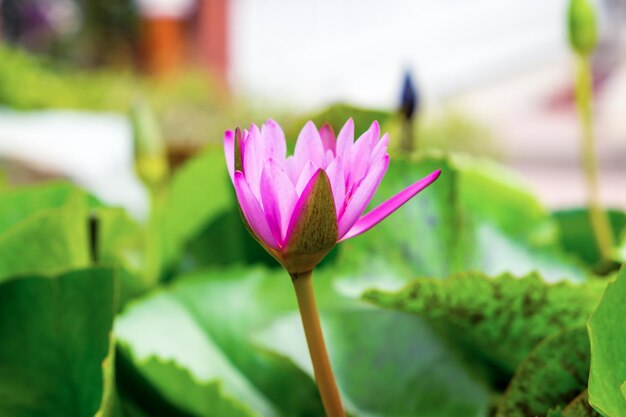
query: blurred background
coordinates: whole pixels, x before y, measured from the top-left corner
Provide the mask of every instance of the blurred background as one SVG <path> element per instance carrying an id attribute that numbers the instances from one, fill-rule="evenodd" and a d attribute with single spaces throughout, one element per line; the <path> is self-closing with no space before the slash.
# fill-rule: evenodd
<path id="1" fill-rule="evenodd" d="M 225 165 L 222 143 L 224 130 L 277 119 L 292 146 L 305 122 L 330 123 L 336 132 L 353 116 L 358 137 L 376 119 L 389 135 L 390 166 L 371 204 L 378 204 L 438 168 L 443 171 L 438 181 L 367 234 L 338 244 L 316 269 L 315 288 L 338 384 L 350 415 L 365 417 L 529 416 L 561 415 L 559 407 L 586 406 L 586 394 L 593 400 L 593 378 L 614 387 L 607 399 L 623 401 L 625 346 L 619 346 L 624 294 L 624 268 L 618 285 L 609 285 L 590 345 L 586 325 L 605 288 L 626 259 L 626 0 L 597 0 L 598 43 L 595 47 L 593 14 L 586 1 L 548 0 L 0 0 L 0 347 L 0 416 L 97 416 L 313 417 L 323 415 L 290 282 L 278 264 L 247 232 Z M 599 170 L 600 203 L 586 195 L 595 181 L 585 181 L 581 160 L 582 130 L 576 107 L 584 108 L 593 84 L 593 123 Z M 406 287 L 410 292 L 376 298 L 380 291 Z"/>
<path id="2" fill-rule="evenodd" d="M 10 184 L 22 184 L 60 176 L 72 179 L 108 203 L 123 205 L 139 218 L 146 216 L 148 199 L 134 168 L 135 153 L 160 145 L 167 156 L 168 168 L 173 170 L 207 144 L 220 144 L 224 130 L 273 117 L 282 124 L 292 139 L 306 120 L 340 122 L 353 115 L 361 132 L 374 117 L 392 134 L 392 143 L 399 150 L 401 137 L 408 134 L 419 150 L 451 150 L 492 157 L 514 168 L 550 209 L 585 205 L 585 189 L 579 161 L 580 137 L 573 92 L 573 58 L 566 40 L 566 0 L 490 0 L 458 1 L 393 0 L 383 3 L 371 0 L 308 1 L 264 0 L 0 0 L 0 166 Z M 593 59 L 596 137 L 600 161 L 602 201 L 609 207 L 626 208 L 626 132 L 624 96 L 626 92 L 625 40 L 626 0 L 605 0 L 598 2 L 601 40 Z M 146 118 L 154 122 L 151 146 L 143 143 L 136 124 Z"/>

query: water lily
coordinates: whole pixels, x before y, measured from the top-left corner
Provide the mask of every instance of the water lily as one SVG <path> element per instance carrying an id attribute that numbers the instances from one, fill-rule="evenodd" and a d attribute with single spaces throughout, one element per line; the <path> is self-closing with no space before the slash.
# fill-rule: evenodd
<path id="1" fill-rule="evenodd" d="M 336 243 L 360 235 L 373 227 L 438 178 L 440 171 L 436 171 L 405 189 L 367 213 L 363 215 L 388 168 L 389 158 L 387 152 L 388 134 L 381 136 L 378 122 L 373 122 L 369 129 L 354 142 L 354 121 L 349 119 L 336 137 L 329 124 L 318 130 L 310 120 L 300 132 L 293 155 L 287 156 L 285 136 L 280 126 L 274 120 L 268 120 L 260 129 L 254 124 L 247 130 L 226 131 L 224 139 L 225 154 L 229 172 L 235 188 L 240 207 L 251 232 L 258 242 L 291 273 L 311 271 Z"/>
<path id="2" fill-rule="evenodd" d="M 329 124 L 318 130 L 312 122 L 308 122 L 299 134 L 293 155 L 288 156 L 284 133 L 276 122 L 268 120 L 260 129 L 253 124 L 249 130 L 226 131 L 224 145 L 227 164 L 244 220 L 253 236 L 291 275 L 317 383 L 327 417 L 346 417 L 324 342 L 312 284 L 312 270 L 338 242 L 360 235 L 373 227 L 438 178 L 440 171 L 435 171 L 363 215 L 389 166 L 388 135 L 380 136 L 380 125 L 376 122 L 354 142 L 354 120 L 349 119 L 336 137 Z"/>

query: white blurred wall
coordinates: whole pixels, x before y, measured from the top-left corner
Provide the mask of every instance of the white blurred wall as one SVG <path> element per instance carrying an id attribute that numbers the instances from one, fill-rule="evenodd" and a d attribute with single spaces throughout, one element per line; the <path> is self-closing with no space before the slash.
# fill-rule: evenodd
<path id="1" fill-rule="evenodd" d="M 44 171 L 48 176 L 68 178 L 83 187 L 108 204 L 123 206 L 137 218 L 145 218 L 148 210 L 147 193 L 134 171 L 134 162 L 132 131 L 130 123 L 126 117 L 117 114 L 62 110 L 51 110 L 23 112 L 0 108 L 0 158 Z"/>
<path id="2" fill-rule="evenodd" d="M 390 0 L 386 1 L 364 0 L 232 0 L 230 29 L 231 45 L 231 82 L 240 93 L 303 108 L 313 107 L 340 99 L 375 106 L 395 106 L 402 73 L 407 68 L 412 69 L 422 87 L 424 99 L 435 102 L 479 85 L 484 81 L 526 71 L 562 58 L 568 54 L 565 30 L 566 0 Z"/>

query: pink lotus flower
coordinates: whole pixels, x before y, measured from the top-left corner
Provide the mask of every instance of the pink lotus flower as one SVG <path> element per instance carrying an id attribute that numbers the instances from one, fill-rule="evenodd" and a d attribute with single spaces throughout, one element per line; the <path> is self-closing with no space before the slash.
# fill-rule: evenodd
<path id="1" fill-rule="evenodd" d="M 324 125 L 319 131 L 310 120 L 298 135 L 294 155 L 287 157 L 284 133 L 276 122 L 269 120 L 260 129 L 254 124 L 247 130 L 226 131 L 224 138 L 224 146 L 227 165 L 245 221 L 254 238 L 291 273 L 307 272 L 313 269 L 336 243 L 360 235 L 377 224 L 438 178 L 440 171 L 436 171 L 405 189 L 364 215 L 363 214 L 386 172 L 389 164 L 389 157 L 387 153 L 388 135 L 380 136 L 379 123 L 373 122 L 370 128 L 354 142 L 354 120 L 348 119 L 336 138 L 330 125 Z"/>

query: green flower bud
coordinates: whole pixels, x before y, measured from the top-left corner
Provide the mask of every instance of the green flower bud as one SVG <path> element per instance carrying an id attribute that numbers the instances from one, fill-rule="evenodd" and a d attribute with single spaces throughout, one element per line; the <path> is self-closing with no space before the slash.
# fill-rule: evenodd
<path id="1" fill-rule="evenodd" d="M 303 193 L 308 194 L 308 198 L 298 212 L 299 216 L 294 225 L 290 239 L 283 251 L 280 262 L 290 274 L 297 273 L 305 273 L 312 270 L 330 251 L 337 244 L 338 232 L 336 210 L 330 182 L 324 170 L 320 169 L 311 180 L 311 187 L 307 187 Z"/>
<path id="2" fill-rule="evenodd" d="M 165 142 L 160 130 L 156 116 L 146 101 L 138 99 L 134 104 L 131 110 L 131 118 L 133 126 L 133 130 L 135 150 L 135 167 L 138 174 L 145 184 L 152 188 L 158 187 L 168 175 L 168 168 Z"/>
<path id="3" fill-rule="evenodd" d="M 593 4 L 590 0 L 571 0 L 569 5 L 568 16 L 568 36 L 570 44 L 574 51 L 580 54 L 587 55 L 591 53 L 595 47 L 597 42 L 597 33 L 595 8 Z"/>

